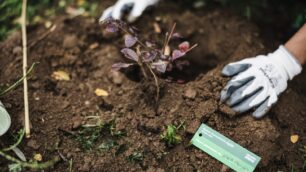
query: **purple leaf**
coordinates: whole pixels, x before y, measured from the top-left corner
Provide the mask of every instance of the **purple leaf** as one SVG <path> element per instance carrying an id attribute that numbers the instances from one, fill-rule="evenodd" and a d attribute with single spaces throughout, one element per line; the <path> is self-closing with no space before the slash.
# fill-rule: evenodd
<path id="1" fill-rule="evenodd" d="M 106 31 L 112 33 L 117 32 L 119 30 L 116 24 L 112 23 L 108 23 L 106 26 Z"/>
<path id="2" fill-rule="evenodd" d="M 122 49 L 121 51 L 125 56 L 125 57 L 134 61 L 138 62 L 139 58 L 137 54 L 134 50 L 127 48 Z"/>
<path id="3" fill-rule="evenodd" d="M 185 53 L 189 50 L 190 46 L 189 42 L 186 41 L 184 42 L 179 45 L 179 49 L 183 52 L 185 52 Z"/>
<path id="4" fill-rule="evenodd" d="M 185 55 L 185 52 L 183 52 L 179 50 L 174 50 L 172 54 L 172 61 L 173 61 Z"/>
<path id="5" fill-rule="evenodd" d="M 134 46 L 137 41 L 137 38 L 133 36 L 129 35 L 128 34 L 125 38 L 125 46 L 129 48 L 130 47 Z"/>
<path id="6" fill-rule="evenodd" d="M 160 60 L 157 62 L 155 62 L 151 64 L 151 66 L 152 68 L 157 70 L 158 71 L 162 73 L 165 73 L 167 68 L 168 62 Z"/>
<path id="7" fill-rule="evenodd" d="M 144 52 L 142 52 L 143 63 L 144 62 L 148 62 L 152 61 L 156 58 L 157 54 L 157 52 L 155 51 L 149 51 L 151 52 L 146 51 Z"/>
<path id="8" fill-rule="evenodd" d="M 112 69 L 115 70 L 119 70 L 123 68 L 126 68 L 132 65 L 135 65 L 132 63 L 123 63 L 119 62 L 121 63 L 116 63 L 112 65 Z"/>

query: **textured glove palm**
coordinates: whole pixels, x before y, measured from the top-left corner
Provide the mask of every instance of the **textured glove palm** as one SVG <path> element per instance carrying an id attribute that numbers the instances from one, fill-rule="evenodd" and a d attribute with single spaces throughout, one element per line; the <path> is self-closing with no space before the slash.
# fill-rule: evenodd
<path id="1" fill-rule="evenodd" d="M 252 58 L 244 59 L 244 60 L 226 65 L 222 70 L 222 74 L 226 76 L 234 76 L 228 83 L 222 91 L 221 94 L 221 101 L 227 103 L 235 111 L 239 113 L 245 112 L 255 107 L 256 109 L 253 114 L 254 117 L 259 118 L 265 115 L 269 110 L 277 101 L 279 96 L 287 87 L 287 81 L 292 79 L 293 77 L 301 72 L 302 67 L 284 46 L 280 46 L 278 50 L 266 56 L 262 55 Z"/>

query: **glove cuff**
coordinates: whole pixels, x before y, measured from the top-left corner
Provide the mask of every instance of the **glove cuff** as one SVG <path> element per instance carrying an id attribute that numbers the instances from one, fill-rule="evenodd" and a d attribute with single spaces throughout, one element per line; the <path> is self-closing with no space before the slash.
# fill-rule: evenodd
<path id="1" fill-rule="evenodd" d="M 287 80 L 291 80 L 302 71 L 302 67 L 301 65 L 294 56 L 294 55 L 290 53 L 287 49 L 287 48 L 282 45 L 273 53 L 272 53 L 270 58 L 271 58 L 282 67 L 285 71 L 287 75 Z"/>

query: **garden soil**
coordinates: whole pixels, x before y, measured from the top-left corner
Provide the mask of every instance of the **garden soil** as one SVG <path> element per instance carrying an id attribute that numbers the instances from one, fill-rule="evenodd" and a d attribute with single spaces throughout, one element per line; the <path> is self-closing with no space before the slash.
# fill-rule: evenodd
<path id="1" fill-rule="evenodd" d="M 230 108 L 219 102 L 220 92 L 229 79 L 220 75 L 221 68 L 227 63 L 273 51 L 263 42 L 276 42 L 272 40 L 262 40 L 258 27 L 228 12 L 216 9 L 203 12 L 178 9 L 173 4 L 167 5 L 163 4 L 160 9 L 152 11 L 143 16 L 135 25 L 139 30 L 140 34 L 149 39 L 163 38 L 162 34 L 155 33 L 157 22 L 164 34 L 176 22 L 178 32 L 192 43 L 199 43 L 198 47 L 184 58 L 189 59 L 191 64 L 186 70 L 169 75 L 174 78 L 172 83 L 160 78 L 161 95 L 157 110 L 154 109 L 154 91 L 144 83 L 137 69 L 130 69 L 120 72 L 111 71 L 111 64 L 124 60 L 120 52 L 123 45 L 123 36 L 106 34 L 96 20 L 91 18 L 61 16 L 52 21 L 56 26 L 55 31 L 42 38 L 48 30 L 42 25 L 28 26 L 28 41 L 31 46 L 28 50 L 28 64 L 39 62 L 29 80 L 29 98 L 32 132 L 31 139 L 24 139 L 19 148 L 25 152 L 26 157 L 32 158 L 35 154 L 40 153 L 45 161 L 61 156 L 60 161 L 46 171 L 64 172 L 72 168 L 72 171 L 160 171 L 196 171 L 215 172 L 225 168 L 222 164 L 189 143 L 193 135 L 202 122 L 208 125 L 263 158 L 255 171 L 289 171 L 292 166 L 301 170 L 304 161 L 300 150 L 306 143 L 306 71 L 291 82 L 275 107 L 263 118 L 259 120 L 253 118 L 249 113 L 238 115 L 232 112 Z M 16 81 L 22 74 L 21 34 L 17 32 L 0 44 L 0 84 L 5 87 Z M 84 150 L 80 142 L 73 137 L 83 125 L 93 121 L 87 117 L 92 116 L 104 123 L 113 123 L 113 130 L 126 132 L 125 136 L 117 137 L 104 133 L 98 138 L 92 150 Z M 21 87 L 0 98 L 11 115 L 13 122 L 10 133 L 18 131 L 23 126 L 23 91 Z M 170 148 L 159 138 L 168 124 L 178 125 L 183 121 L 185 128 L 178 130 L 183 142 Z M 67 81 L 59 81 L 52 78 L 52 73 L 59 70 L 67 72 L 71 79 Z M 107 140 L 115 140 L 117 145 L 105 151 L 98 150 L 98 146 Z M 98 87 L 109 92 L 109 97 L 99 97 L 94 93 Z M 11 134 L 1 137 L 3 144 L 12 143 Z M 136 151 L 142 156 L 136 162 L 128 158 Z M 0 159 L 0 171 L 7 171 L 7 161 Z M 300 135 L 298 143 L 292 144 L 289 137 L 294 134 Z M 185 81 L 179 83 L 175 80 Z M 153 81 L 148 85 L 154 85 Z"/>

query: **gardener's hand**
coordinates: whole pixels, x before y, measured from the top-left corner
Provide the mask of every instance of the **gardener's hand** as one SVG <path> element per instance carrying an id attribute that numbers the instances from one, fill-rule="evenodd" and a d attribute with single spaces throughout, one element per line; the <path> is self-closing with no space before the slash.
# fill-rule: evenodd
<path id="1" fill-rule="evenodd" d="M 106 19 L 107 18 L 111 17 L 114 19 L 121 19 L 125 10 L 127 10 L 131 7 L 131 11 L 128 17 L 128 21 L 130 22 L 134 22 L 137 18 L 141 16 L 143 12 L 147 7 L 157 4 L 157 2 L 160 0 L 118 0 L 115 5 L 110 7 L 105 10 L 100 18 L 100 21 L 102 21 Z"/>
<path id="2" fill-rule="evenodd" d="M 292 79 L 293 77 L 301 72 L 302 68 L 300 64 L 296 59 L 284 46 L 280 46 L 275 52 L 267 55 L 268 56 L 261 55 L 254 58 L 245 59 L 235 63 L 231 63 L 225 66 L 222 71 L 222 74 L 226 76 L 234 76 L 228 83 L 222 91 L 221 94 L 221 101 L 227 103 L 235 112 L 242 113 L 254 108 L 257 108 L 253 113 L 253 117 L 259 118 L 263 116 L 268 112 L 272 105 L 277 102 L 279 94 L 283 92 L 287 87 L 287 81 Z"/>
<path id="3" fill-rule="evenodd" d="M 5 109 L 2 103 L 1 102 L 0 100 L 0 136 L 4 135 L 9 128 L 11 124 L 11 120 L 9 115 Z"/>

